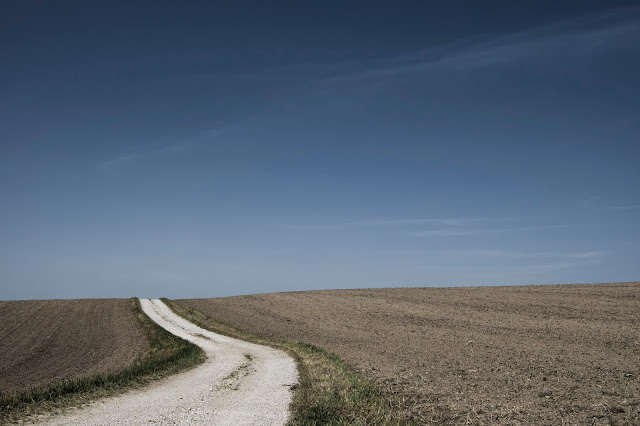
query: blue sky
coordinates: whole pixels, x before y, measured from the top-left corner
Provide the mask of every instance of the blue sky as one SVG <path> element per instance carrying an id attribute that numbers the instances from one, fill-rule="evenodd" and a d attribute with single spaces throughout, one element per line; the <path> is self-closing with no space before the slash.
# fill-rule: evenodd
<path id="1" fill-rule="evenodd" d="M 473 2 L 69 2 L 2 1 L 0 19 L 0 200 L 0 299 L 107 297 L 211 297 L 264 292 L 332 288 L 634 281 L 640 279 L 640 9 L 631 2 L 603 1 Z"/>

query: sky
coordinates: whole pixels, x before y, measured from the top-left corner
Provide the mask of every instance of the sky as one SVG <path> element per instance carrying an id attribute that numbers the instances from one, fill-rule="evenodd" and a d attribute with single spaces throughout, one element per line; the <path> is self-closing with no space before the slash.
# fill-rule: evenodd
<path id="1" fill-rule="evenodd" d="M 510 1 L 236 1 L 0 1 L 0 299 L 124 297 L 208 297 L 312 289 L 611 282 L 640 280 L 640 5 L 631 1 L 560 0 L 528 2 Z"/>

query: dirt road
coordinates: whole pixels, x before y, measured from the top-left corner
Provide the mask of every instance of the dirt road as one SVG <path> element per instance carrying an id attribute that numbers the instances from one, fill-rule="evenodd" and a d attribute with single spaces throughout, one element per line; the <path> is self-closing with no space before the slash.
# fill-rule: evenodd
<path id="1" fill-rule="evenodd" d="M 219 335 L 200 328 L 176 315 L 159 300 L 141 299 L 142 308 L 149 317 L 170 332 L 194 343 L 203 348 L 207 355 L 207 361 L 202 365 L 187 372 L 170 377 L 148 387 L 94 403 L 82 409 L 75 409 L 66 415 L 43 418 L 45 424 L 104 425 L 194 424 L 223 425 L 280 425 L 286 423 L 291 395 L 291 386 L 297 382 L 297 373 L 294 361 L 289 355 L 269 347 L 261 346 Z"/>
<path id="2" fill-rule="evenodd" d="M 422 424 L 640 424 L 640 283 L 499 287 L 375 289 L 298 292 L 180 301 L 212 317 L 245 330 L 278 339 L 311 343 L 337 354 L 388 391 L 404 400 L 408 417 Z"/>

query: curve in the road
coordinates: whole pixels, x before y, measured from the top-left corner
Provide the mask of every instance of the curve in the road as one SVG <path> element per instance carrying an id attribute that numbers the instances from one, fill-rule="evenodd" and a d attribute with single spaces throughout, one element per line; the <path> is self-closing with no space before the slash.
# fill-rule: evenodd
<path id="1" fill-rule="evenodd" d="M 297 373 L 294 360 L 287 354 L 281 351 L 220 335 L 201 328 L 178 316 L 159 300 L 140 299 L 142 308 L 149 317 L 168 331 L 201 347 L 206 352 L 207 360 L 203 365 L 183 373 L 172 376 L 142 389 L 131 391 L 119 396 L 100 400 L 66 415 L 50 417 L 42 419 L 47 424 L 105 425 L 195 424 L 218 425 L 281 425 L 287 422 L 292 387 L 297 381 Z"/>

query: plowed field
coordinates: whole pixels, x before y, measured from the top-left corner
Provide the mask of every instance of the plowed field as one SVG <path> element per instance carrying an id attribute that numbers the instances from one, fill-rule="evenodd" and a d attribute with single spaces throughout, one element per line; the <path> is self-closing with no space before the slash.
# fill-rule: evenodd
<path id="1" fill-rule="evenodd" d="M 115 371 L 127 366 L 148 349 L 147 340 L 132 311 L 129 299 L 92 299 L 81 300 L 0 301 L 0 391 L 9 392 L 24 390 L 63 379 L 73 379 L 95 374 Z"/>
<path id="2" fill-rule="evenodd" d="M 253 332 L 286 340 L 312 343 L 335 353 L 404 401 L 407 417 L 419 423 L 586 424 L 640 424 L 640 283 L 498 287 L 377 289 L 298 292 L 181 301 L 219 320 Z"/>

